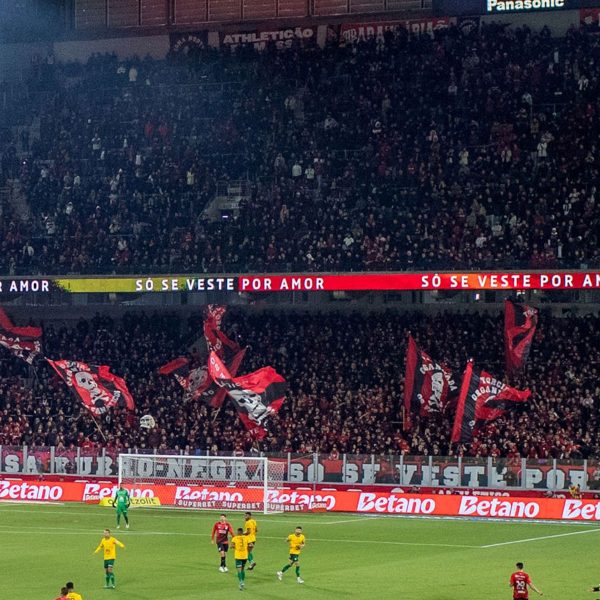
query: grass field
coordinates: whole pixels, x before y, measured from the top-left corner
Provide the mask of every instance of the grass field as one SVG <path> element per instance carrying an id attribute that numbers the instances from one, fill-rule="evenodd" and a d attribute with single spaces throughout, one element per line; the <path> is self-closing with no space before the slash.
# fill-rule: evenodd
<path id="1" fill-rule="evenodd" d="M 600 526 L 377 517 L 331 513 L 257 516 L 259 533 L 255 556 L 258 568 L 247 574 L 243 597 L 266 599 L 324 599 L 329 598 L 443 600 L 511 599 L 507 581 L 517 559 L 525 562 L 526 569 L 547 598 L 596 598 L 586 590 L 599 583 L 598 550 L 600 543 Z M 141 508 L 131 509 L 131 529 L 115 531 L 112 509 L 85 505 L 32 505 L 0 503 L 1 562 L 0 599 L 53 600 L 66 580 L 73 579 L 84 600 L 126 599 L 131 600 L 170 600 L 223 599 L 239 594 L 232 553 L 228 559 L 229 573 L 218 572 L 218 553 L 208 538 L 217 513 Z M 103 590 L 104 581 L 101 554 L 92 555 L 107 525 L 127 547 L 119 552 L 115 567 L 117 590 Z M 298 585 L 292 568 L 280 583 L 275 574 L 287 560 L 287 546 L 284 540 L 297 524 L 302 525 L 307 539 L 300 569 L 306 584 Z M 234 528 L 242 524 L 241 513 L 228 514 Z"/>

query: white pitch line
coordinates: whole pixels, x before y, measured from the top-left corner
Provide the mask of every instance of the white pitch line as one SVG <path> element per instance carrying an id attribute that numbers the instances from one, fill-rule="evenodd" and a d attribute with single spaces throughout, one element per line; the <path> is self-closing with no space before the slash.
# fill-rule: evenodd
<path id="1" fill-rule="evenodd" d="M 544 536 L 532 538 L 511 541 L 499 543 L 480 546 L 482 548 L 489 548 L 530 542 L 542 540 L 583 534 L 592 533 L 600 531 L 600 528 L 591 529 L 567 533 Z"/>
<path id="2" fill-rule="evenodd" d="M 7 525 L 0 525 L 0 530 L 5 529 L 13 533 L 22 535 L 26 534 L 45 535 L 102 535 L 101 531 L 69 528 L 47 527 L 31 527 L 18 529 L 19 526 Z M 372 540 L 352 540 L 317 538 L 309 538 L 309 542 L 343 543 L 360 544 L 370 544 L 404 546 L 416 546 L 439 547 L 474 549 L 479 549 L 481 546 L 469 545 L 443 544 L 435 543 L 404 542 Z M 163 536 L 210 537 L 209 533 L 172 532 L 146 531 L 138 531 L 124 530 L 116 534 L 124 538 L 134 536 Z M 286 541 L 282 536 L 260 536 L 261 539 Z"/>

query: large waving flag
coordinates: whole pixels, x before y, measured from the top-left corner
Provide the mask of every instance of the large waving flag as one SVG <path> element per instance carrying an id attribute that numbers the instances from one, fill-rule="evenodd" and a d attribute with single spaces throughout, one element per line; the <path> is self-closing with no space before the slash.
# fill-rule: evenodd
<path id="1" fill-rule="evenodd" d="M 8 349 L 12 354 L 32 365 L 36 357 L 41 354 L 42 350 L 41 343 L 42 333 L 42 329 L 37 327 L 16 327 L 2 308 L 0 308 L 0 345 Z"/>
<path id="2" fill-rule="evenodd" d="M 413 337 L 409 335 L 406 363 L 404 393 L 404 431 L 412 429 L 412 415 L 417 413 L 424 416 L 432 412 L 442 412 L 449 402 L 456 397 L 458 390 L 458 385 L 451 370 L 443 364 L 438 363 L 418 347 Z"/>
<path id="3" fill-rule="evenodd" d="M 465 370 L 460 391 L 451 439 L 452 443 L 468 443 L 472 442 L 473 432 L 484 422 L 496 419 L 506 412 L 506 410 L 528 400 L 531 393 L 530 390 L 518 390 L 505 384 L 484 371 L 474 371 L 473 361 L 469 361 Z"/>
<path id="4" fill-rule="evenodd" d="M 105 365 L 88 365 L 80 361 L 56 360 L 46 359 L 75 395 L 91 413 L 97 416 L 104 414 L 110 409 L 115 407 L 124 408 L 131 411 L 135 410 L 135 404 L 124 380 L 110 372 L 110 367 Z"/>
<path id="5" fill-rule="evenodd" d="M 268 420 L 278 412 L 285 398 L 288 383 L 271 367 L 264 367 L 252 373 L 233 378 L 215 352 L 211 352 L 209 359 L 209 371 L 213 379 L 219 386 L 224 388 L 234 403 L 239 416 L 247 430 L 257 439 L 263 439 L 267 432 L 266 428 Z"/>
<path id="6" fill-rule="evenodd" d="M 215 383 L 210 375 L 209 370 L 207 365 L 202 365 L 192 369 L 189 358 L 183 357 L 179 357 L 160 367 L 158 372 L 162 375 L 173 375 L 184 390 L 184 401 L 199 400 L 212 407 L 217 408 L 221 406 L 226 396 L 226 390 L 220 387 Z M 242 349 L 236 354 L 232 358 L 227 367 L 231 375 L 236 376 L 247 349 Z"/>
<path id="7" fill-rule="evenodd" d="M 506 364 L 506 370 L 509 374 L 522 369 L 528 357 L 538 321 L 538 311 L 536 308 L 506 300 L 505 303 L 505 320 L 504 329 Z"/>

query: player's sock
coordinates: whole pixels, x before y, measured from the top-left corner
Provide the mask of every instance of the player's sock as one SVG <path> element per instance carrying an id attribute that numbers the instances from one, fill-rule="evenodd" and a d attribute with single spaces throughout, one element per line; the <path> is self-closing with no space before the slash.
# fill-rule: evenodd
<path id="1" fill-rule="evenodd" d="M 105 576 L 105 585 L 108 586 L 110 585 L 110 575 L 107 573 Z"/>
<path id="2" fill-rule="evenodd" d="M 221 567 L 225 567 L 226 566 L 225 557 L 221 557 L 221 561 L 220 565 Z"/>
<path id="3" fill-rule="evenodd" d="M 254 561 L 253 560 L 253 553 L 250 552 L 248 555 L 248 559 L 251 565 Z"/>
<path id="4" fill-rule="evenodd" d="M 243 569 L 241 572 L 241 577 L 242 581 L 245 581 L 245 572 Z"/>
<path id="5" fill-rule="evenodd" d="M 121 516 L 120 513 L 117 513 L 117 526 L 121 525 L 120 524 L 120 520 Z"/>
<path id="6" fill-rule="evenodd" d="M 286 565 L 282 568 L 282 572 L 285 572 L 292 566 L 288 564 Z"/>
<path id="7" fill-rule="evenodd" d="M 238 579 L 241 583 L 243 579 L 243 573 L 242 571 L 238 571 L 237 573 Z"/>
<path id="8" fill-rule="evenodd" d="M 126 525 L 130 525 L 129 524 L 128 516 L 126 515 L 124 515 L 124 518 Z"/>
<path id="9" fill-rule="evenodd" d="M 299 577 L 300 577 L 300 568 L 298 565 L 295 569 L 296 576 Z"/>
<path id="10" fill-rule="evenodd" d="M 116 584 L 115 577 L 114 573 L 112 573 L 111 578 L 112 582 L 112 586 L 115 586 Z"/>

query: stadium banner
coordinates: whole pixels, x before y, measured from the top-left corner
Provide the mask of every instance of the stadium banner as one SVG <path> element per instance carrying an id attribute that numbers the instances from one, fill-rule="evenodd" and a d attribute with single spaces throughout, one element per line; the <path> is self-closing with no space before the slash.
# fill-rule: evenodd
<path id="1" fill-rule="evenodd" d="M 196 32 L 171 33 L 169 37 L 170 43 L 170 50 L 173 55 L 187 56 L 204 49 L 207 47 L 208 39 L 208 35 L 207 31 L 200 31 Z"/>
<path id="2" fill-rule="evenodd" d="M 37 278 L 0 277 L 0 294 L 9 297 L 35 293 L 46 294 L 53 292 L 72 293 L 117 293 L 136 294 L 161 293 L 218 293 L 222 302 L 227 295 L 242 292 L 268 292 L 399 291 L 426 291 L 447 290 L 460 291 L 563 290 L 600 289 L 600 271 L 533 271 L 493 271 L 447 272 L 425 271 L 413 272 L 359 273 L 315 273 L 221 275 L 191 274 L 137 277 L 116 275 L 92 277 L 53 277 Z"/>
<path id="3" fill-rule="evenodd" d="M 271 509 L 286 512 L 310 510 L 317 505 L 331 511 L 373 514 L 399 514 L 419 516 L 444 516 L 582 521 L 600 521 L 600 500 L 512 497 L 490 497 L 458 495 L 412 494 L 383 492 L 355 491 L 269 489 L 267 495 L 267 501 Z M 261 502 L 256 498 L 262 495 L 261 489 L 148 484 L 127 487 L 133 501 L 138 505 L 157 505 L 201 509 L 260 510 Z M 69 502 L 102 502 L 104 498 L 113 497 L 117 485 L 79 482 L 59 482 L 19 481 L 0 479 L 0 501 Z"/>
<path id="4" fill-rule="evenodd" d="M 456 19 L 449 17 L 434 17 L 420 19 L 404 20 L 343 23 L 340 28 L 340 44 L 351 43 L 368 39 L 374 37 L 383 39 L 386 32 L 393 32 L 401 29 L 405 29 L 414 34 L 428 34 L 433 36 L 435 31 L 448 28 L 452 24 L 456 24 Z"/>
<path id="5" fill-rule="evenodd" d="M 534 13 L 551 12 L 574 9 L 578 9 L 587 5 L 587 0 L 433 0 L 432 8 L 434 14 L 441 15 L 502 15 L 512 13 Z"/>
<path id="6" fill-rule="evenodd" d="M 590 489 L 592 493 L 600 493 L 600 468 L 593 462 L 555 461 L 551 459 L 529 460 L 523 463 L 521 459 L 493 459 L 466 457 L 433 457 L 413 456 L 345 455 L 334 457 L 322 454 L 284 455 L 269 455 L 270 459 L 281 463 L 283 467 L 283 480 L 290 485 L 316 485 L 333 486 L 337 484 L 355 486 L 403 486 L 407 492 L 413 487 L 439 489 L 442 494 L 460 489 L 492 489 L 498 492 L 524 493 L 514 488 L 523 486 L 530 490 L 566 490 L 571 484 L 578 484 L 585 490 Z M 0 446 L 0 472 L 7 477 L 32 477 L 37 480 L 42 476 L 59 478 L 73 476 L 81 478 L 116 477 L 118 473 L 118 461 L 116 452 L 74 449 L 30 448 L 18 446 Z M 177 479 L 185 465 L 185 458 L 175 455 L 157 465 L 156 477 Z M 210 472 L 199 473 L 202 477 L 217 480 L 225 478 L 226 462 L 212 460 Z"/>
<path id="7" fill-rule="evenodd" d="M 283 50 L 295 47 L 313 47 L 317 45 L 318 31 L 318 26 L 302 26 L 298 27 L 293 27 L 269 30 L 265 29 L 257 29 L 239 32 L 219 32 L 221 47 L 228 47 L 233 51 L 241 47 L 247 47 L 252 46 L 255 50 L 262 51 L 272 47 L 278 50 Z"/>

